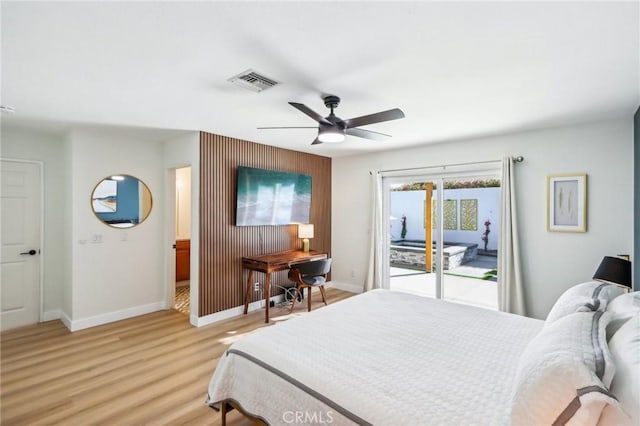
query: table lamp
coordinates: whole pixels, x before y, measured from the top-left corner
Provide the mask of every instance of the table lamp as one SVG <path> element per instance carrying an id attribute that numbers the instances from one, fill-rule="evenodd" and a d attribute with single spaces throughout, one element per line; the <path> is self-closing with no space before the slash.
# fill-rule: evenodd
<path id="1" fill-rule="evenodd" d="M 617 257 L 605 256 L 599 266 L 592 279 L 599 281 L 624 287 L 630 289 L 632 285 L 631 278 L 631 262 L 627 260 Z"/>
<path id="2" fill-rule="evenodd" d="M 314 224 L 298 224 L 298 238 L 303 238 L 303 251 L 308 252 L 309 250 L 309 238 L 314 238 Z"/>

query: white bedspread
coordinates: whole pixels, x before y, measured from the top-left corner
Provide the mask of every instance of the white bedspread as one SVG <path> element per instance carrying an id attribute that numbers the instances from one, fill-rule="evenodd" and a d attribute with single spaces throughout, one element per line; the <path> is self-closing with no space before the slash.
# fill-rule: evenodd
<path id="1" fill-rule="evenodd" d="M 344 300 L 300 317 L 258 331 L 237 341 L 221 359 L 210 383 L 208 404 L 228 399 L 236 400 L 249 413 L 263 418 L 272 425 L 296 424 L 339 424 L 368 423 L 376 425 L 507 425 L 510 421 L 511 388 L 519 356 L 528 342 L 542 329 L 543 321 L 392 291 L 376 290 Z M 298 388 L 297 381 L 306 385 L 305 391 Z"/>

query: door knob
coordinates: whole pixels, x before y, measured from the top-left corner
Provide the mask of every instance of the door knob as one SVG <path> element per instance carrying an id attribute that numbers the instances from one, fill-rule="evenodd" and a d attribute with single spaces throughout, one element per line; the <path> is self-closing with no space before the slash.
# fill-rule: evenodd
<path id="1" fill-rule="evenodd" d="M 21 255 L 30 255 L 32 256 L 36 254 L 37 252 L 36 250 L 32 249 L 27 252 L 23 252 L 19 254 Z"/>

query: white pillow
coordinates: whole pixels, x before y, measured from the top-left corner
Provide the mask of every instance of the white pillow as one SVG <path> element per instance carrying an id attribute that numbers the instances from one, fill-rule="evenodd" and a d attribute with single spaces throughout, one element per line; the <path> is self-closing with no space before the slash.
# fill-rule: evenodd
<path id="1" fill-rule="evenodd" d="M 550 425 L 557 421 L 563 424 L 575 424 L 596 425 L 606 404 L 618 404 L 607 389 L 613 378 L 615 370 L 606 342 L 605 328 L 610 315 L 599 310 L 594 312 L 579 312 L 567 315 L 546 326 L 526 347 L 519 360 L 512 404 L 511 423 L 515 425 Z"/>
<path id="2" fill-rule="evenodd" d="M 598 422 L 598 426 L 637 426 L 637 424 L 632 422 L 631 418 L 623 411 L 619 405 L 608 404 L 604 409 Z"/>
<path id="3" fill-rule="evenodd" d="M 605 310 L 611 314 L 611 320 L 607 328 L 607 338 L 609 341 L 616 331 L 629 319 L 640 312 L 640 292 L 633 292 L 631 293 L 623 294 L 610 302 L 610 303 Z"/>
<path id="4" fill-rule="evenodd" d="M 621 294 L 623 294 L 625 290 L 621 287 L 595 281 L 591 281 L 575 285 L 564 292 L 555 303 L 549 313 L 546 319 L 545 326 L 567 315 L 577 312 L 584 312 L 600 310 L 604 311 L 608 302 Z"/>
<path id="5" fill-rule="evenodd" d="M 609 343 L 610 351 L 617 370 L 610 387 L 610 391 L 616 396 L 620 403 L 621 407 L 631 418 L 636 425 L 640 425 L 640 312 L 635 315 L 622 325 L 613 336 Z"/>

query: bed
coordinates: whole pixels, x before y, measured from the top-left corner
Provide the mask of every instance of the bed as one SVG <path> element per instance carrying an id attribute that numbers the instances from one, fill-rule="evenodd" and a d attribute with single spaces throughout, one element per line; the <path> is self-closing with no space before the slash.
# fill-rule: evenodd
<path id="1" fill-rule="evenodd" d="M 524 416 L 530 406 L 521 402 L 540 392 L 540 382 L 530 377 L 541 375 L 539 363 L 549 365 L 549 359 L 537 360 L 535 350 L 541 345 L 531 343 L 542 335 L 549 340 L 547 329 L 561 328 L 556 324 L 571 322 L 589 328 L 589 333 L 554 332 L 550 338 L 563 347 L 577 338 L 593 342 L 593 310 L 578 304 L 574 310 L 582 315 L 559 315 L 555 325 L 549 326 L 545 321 L 394 291 L 374 290 L 250 334 L 233 344 L 221 358 L 209 385 L 207 403 L 214 408 L 236 407 L 250 417 L 271 425 L 292 424 L 459 425 L 488 424 L 505 425 L 514 423 L 514 406 L 525 405 Z M 582 399 L 583 408 L 597 406 L 602 411 L 606 405 L 614 406 L 616 419 L 623 418 L 615 397 L 609 392 L 588 392 Z M 604 340 L 605 326 L 610 317 L 600 312 L 596 333 Z M 576 372 L 578 382 L 595 377 L 598 360 L 597 352 L 592 359 L 594 374 Z M 563 373 L 574 360 L 556 365 Z M 526 389 L 519 399 L 513 390 L 519 387 Z M 573 309 L 563 305 L 561 309 L 570 313 Z M 579 414 L 569 412 L 575 421 Z M 571 321 L 564 321 L 563 316 L 571 317 Z M 612 377 L 611 367 L 605 373 Z M 529 374 L 522 378 L 523 368 Z M 533 416 L 532 421 L 544 420 Z"/>

